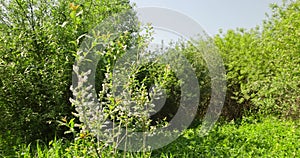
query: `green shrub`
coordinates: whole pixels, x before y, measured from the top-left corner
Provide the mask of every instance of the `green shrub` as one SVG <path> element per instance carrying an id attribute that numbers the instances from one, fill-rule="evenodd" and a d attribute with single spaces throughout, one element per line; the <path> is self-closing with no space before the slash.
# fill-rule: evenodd
<path id="1" fill-rule="evenodd" d="M 0 42 L 0 71 L 1 75 L 0 84 L 0 103 L 2 120 L 0 124 L 1 134 L 4 137 L 23 137 L 22 141 L 29 142 L 38 139 L 48 140 L 53 138 L 55 134 L 61 137 L 62 130 L 58 129 L 56 121 L 64 117 L 70 117 L 73 109 L 69 101 L 71 94 L 69 89 L 72 83 L 72 66 L 74 62 L 74 55 L 81 41 L 80 36 L 88 31 L 105 18 L 115 13 L 131 8 L 128 0 L 107 0 L 101 1 L 95 0 L 85 1 L 81 0 L 71 1 L 67 0 L 49 1 L 41 1 L 35 0 L 31 1 L 19 0 L 14 1 L 0 1 L 0 29 L 1 33 Z M 12 146 L 13 141 L 9 141 L 7 146 Z"/>
<path id="2" fill-rule="evenodd" d="M 236 31 L 229 31 L 223 35 L 219 35 L 215 37 L 215 42 L 222 54 L 227 71 L 228 91 L 227 107 L 231 107 L 233 113 L 240 116 L 244 114 L 244 110 L 250 110 L 254 113 L 258 111 L 265 114 L 271 114 L 283 116 L 298 116 L 299 112 L 299 103 L 300 89 L 299 74 L 300 66 L 299 62 L 300 58 L 299 48 L 300 48 L 299 34 L 300 28 L 299 29 L 300 13 L 299 8 L 300 4 L 299 1 L 292 1 L 290 2 L 284 2 L 283 6 L 272 5 L 273 12 L 271 17 L 265 21 L 262 30 L 254 29 L 247 31 L 240 29 Z"/>
<path id="3" fill-rule="evenodd" d="M 142 30 L 138 29 L 130 42 L 126 42 L 126 36 L 131 36 L 129 29 L 136 28 L 138 23 L 134 12 L 127 12 L 102 23 L 89 33 L 88 38 L 82 42 L 82 46 L 77 52 L 76 59 L 76 63 L 73 67 L 74 71 L 74 81 L 79 81 L 72 85 L 72 90 L 74 97 L 71 101 L 74 105 L 78 113 L 79 119 L 82 123 L 82 133 L 90 133 L 95 137 L 105 145 L 96 147 L 102 150 L 108 147 L 108 144 L 115 148 L 119 145 L 126 145 L 128 137 L 131 136 L 131 132 L 146 131 L 152 130 L 154 126 L 160 123 L 174 111 L 164 110 L 163 116 L 156 116 L 149 118 L 149 113 L 153 113 L 154 103 L 157 98 L 160 99 L 162 89 L 166 89 L 167 100 L 172 106 L 177 106 L 171 103 L 177 103 L 177 98 L 172 96 L 175 90 L 179 87 L 176 79 L 170 69 L 170 66 L 164 63 L 162 58 L 156 58 L 156 54 L 151 54 L 145 53 L 145 47 L 150 39 L 151 30 L 145 30 L 150 34 L 141 35 Z M 99 88 L 98 92 L 93 91 L 94 82 L 99 82 L 95 89 Z M 139 150 L 143 151 L 147 148 L 140 143 Z M 137 145 L 131 144 L 129 140 L 126 148 L 130 149 L 129 145 Z M 124 132 L 126 132 L 126 138 L 122 138 Z M 96 93 L 98 93 L 98 100 L 95 99 Z M 96 66 L 100 73 L 95 71 Z M 115 26 L 119 29 L 116 33 Z M 95 75 L 97 80 L 92 79 Z"/>

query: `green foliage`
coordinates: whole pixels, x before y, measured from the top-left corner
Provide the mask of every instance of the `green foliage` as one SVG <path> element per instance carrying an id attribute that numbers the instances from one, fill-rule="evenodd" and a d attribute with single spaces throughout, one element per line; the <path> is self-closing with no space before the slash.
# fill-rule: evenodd
<path id="1" fill-rule="evenodd" d="M 151 152 L 145 152 L 146 147 L 141 145 L 141 153 L 120 152 L 116 148 L 120 142 L 120 130 L 122 126 L 128 132 L 145 131 L 152 132 L 155 128 L 165 126 L 177 111 L 180 102 L 181 82 L 167 64 L 159 63 L 161 59 L 153 60 L 156 54 L 148 54 L 147 59 L 152 60 L 146 64 L 137 64 L 133 62 L 142 63 L 140 52 L 128 57 L 129 61 L 123 61 L 127 67 L 117 67 L 124 75 L 114 76 L 113 72 L 118 61 L 127 51 L 132 49 L 143 50 L 148 44 L 151 37 L 151 29 L 146 28 L 146 36 L 139 34 L 143 31 L 133 17 L 133 25 L 129 22 L 127 29 L 118 32 L 118 36 L 114 35 L 114 27 L 108 26 L 105 35 L 95 31 L 87 33 L 110 15 L 132 8 L 127 0 L 116 0 L 36 1 L 14 0 L 16 1 L 0 1 L 0 71 L 2 75 L 0 79 L 0 114 L 2 118 L 0 124 L 0 154 L 4 156 L 15 154 L 19 157 L 148 157 L 215 157 L 219 156 L 262 157 L 286 156 L 297 157 L 299 152 L 299 122 L 273 118 L 259 119 L 245 118 L 240 122 L 233 122 L 218 125 L 208 136 L 199 137 L 200 128 L 189 129 L 175 142 L 161 149 Z M 240 29 L 216 36 L 214 41 L 222 55 L 227 71 L 228 86 L 226 104 L 222 114 L 231 119 L 241 117 L 247 112 L 296 117 L 300 115 L 300 55 L 300 22 L 300 1 L 289 1 L 280 6 L 272 5 L 273 14 L 264 23 L 262 30 L 258 28 L 248 31 Z M 172 54 L 176 51 L 185 56 L 193 67 L 199 82 L 201 94 L 198 117 L 204 116 L 211 97 L 211 85 L 213 79 L 209 77 L 209 73 L 217 73 L 218 71 L 209 72 L 208 68 L 211 60 L 215 54 L 205 57 L 202 53 L 209 53 L 216 50 L 207 46 L 210 41 L 200 39 L 192 42 L 175 44 L 175 49 L 168 49 L 167 53 Z M 81 86 L 71 88 L 73 93 L 79 95 L 71 101 L 78 113 L 73 113 L 83 123 L 79 124 L 70 114 L 74 110 L 69 101 L 71 94 L 70 88 L 72 80 L 72 65 L 88 55 L 90 51 L 99 46 L 103 41 L 107 43 L 105 49 L 97 50 L 95 59 L 101 59 L 96 62 L 97 71 L 81 70 L 74 65 L 73 70 Z M 73 134 L 74 141 L 60 139 L 47 142 L 56 135 L 61 138 L 64 127 L 70 129 L 64 134 Z M 98 94 L 90 94 L 91 87 L 86 87 L 85 82 L 94 77 L 96 78 L 95 88 Z M 165 105 L 160 111 L 151 101 L 160 100 L 164 93 L 167 97 Z M 101 131 L 100 128 L 107 126 L 107 119 L 113 122 L 113 130 Z M 124 90 L 120 95 L 114 96 L 115 84 Z M 90 34 L 97 40 L 83 42 Z M 92 95 L 97 96 L 99 104 L 90 101 Z M 77 50 L 83 44 L 87 44 L 88 50 Z M 175 63 L 179 60 L 176 56 L 170 56 Z M 22 145 L 23 142 L 30 143 L 29 145 Z M 57 126 L 58 122 L 65 126 Z M 43 139 L 36 143 L 35 139 Z M 47 145 L 39 143 L 45 141 Z M 121 20 L 116 23 L 126 22 Z M 158 112 L 149 118 L 154 112 Z M 91 132 L 96 131 L 99 135 Z"/>
<path id="2" fill-rule="evenodd" d="M 200 96 L 199 100 L 200 100 L 197 114 L 196 119 L 202 119 L 206 113 L 211 97 L 212 84 L 210 76 L 213 72 L 209 72 L 209 63 L 210 65 L 215 64 L 212 62 L 217 62 L 210 59 L 208 58 L 212 57 L 217 52 L 214 46 L 210 47 L 207 47 L 213 43 L 214 42 L 210 40 L 212 39 L 203 39 L 203 37 L 198 38 L 200 39 L 191 39 L 193 40 L 186 42 L 188 43 L 178 43 L 176 47 L 176 50 L 185 56 L 188 61 L 191 65 L 197 77 L 199 85 L 194 85 L 200 87 Z"/>
<path id="3" fill-rule="evenodd" d="M 241 29 L 234 31 L 229 31 L 222 36 L 215 36 L 215 42 L 221 52 L 224 59 L 227 71 L 227 78 L 229 83 L 228 88 L 228 93 L 227 107 L 231 107 L 233 113 L 239 116 L 243 115 L 243 110 L 253 110 L 253 112 L 258 110 L 262 113 L 296 117 L 299 113 L 299 103 L 300 89 L 299 74 L 300 66 L 299 62 L 300 58 L 299 47 L 300 49 L 299 33 L 300 29 L 299 27 L 300 13 L 299 9 L 300 5 L 299 1 L 293 1 L 289 2 L 285 2 L 283 6 L 272 5 L 273 13 L 271 17 L 265 21 L 262 30 L 256 29 L 248 31 Z"/>
<path id="4" fill-rule="evenodd" d="M 88 39 L 83 41 L 81 49 L 77 51 L 76 59 L 76 63 L 73 67 L 75 77 L 79 83 L 73 84 L 71 89 L 75 97 L 71 101 L 77 110 L 79 119 L 82 123 L 82 133 L 90 133 L 97 138 L 98 141 L 103 141 L 104 145 L 97 145 L 97 150 L 103 150 L 112 145 L 113 149 L 123 142 L 128 139 L 123 140 L 122 136 L 124 129 L 127 137 L 131 132 L 146 131 L 152 130 L 156 127 L 150 125 L 152 121 L 156 125 L 155 121 L 161 121 L 167 116 L 151 118 L 152 120 L 147 116 L 152 112 L 155 105 L 151 101 L 161 97 L 158 93 L 162 89 L 167 89 L 167 96 L 171 96 L 173 91 L 169 89 L 176 85 L 176 79 L 167 64 L 160 64 L 154 54 L 150 54 L 144 53 L 145 46 L 150 38 L 151 30 L 146 29 L 147 35 L 141 35 L 142 30 L 137 28 L 138 24 L 134 12 L 128 12 L 123 15 L 121 15 L 104 22 L 89 33 Z M 98 100 L 91 98 L 96 96 L 93 89 L 93 76 L 96 76 L 96 82 L 100 81 L 100 85 L 95 84 L 99 91 Z M 142 143 L 139 149 L 144 152 L 146 148 Z M 136 29 L 135 35 L 131 34 L 133 32 L 127 29 Z M 131 41 L 126 41 L 128 35 L 131 37 Z M 97 66 L 100 73 L 94 71 Z M 114 28 L 119 28 L 116 33 Z M 116 149 L 114 149 L 113 153 L 116 153 Z M 169 110 L 167 114 L 171 114 Z M 108 124 L 108 120 L 112 123 Z M 173 100 L 174 98 L 167 98 Z"/>
<path id="5" fill-rule="evenodd" d="M 59 139 L 61 140 L 56 140 L 50 141 L 48 145 L 40 142 L 35 143 L 37 144 L 36 146 L 30 145 L 20 145 L 20 147 L 18 151 L 17 151 L 13 154 L 9 155 L 5 155 L 5 156 L 9 156 L 27 158 L 59 158 L 64 157 L 68 158 L 79 157 L 116 157 L 139 158 L 143 158 L 150 157 L 150 153 L 127 153 L 120 151 L 116 153 L 114 153 L 113 148 L 105 148 L 107 149 L 100 151 L 102 152 L 96 152 L 95 148 L 96 144 L 94 139 L 90 137 L 83 137 L 79 139 L 72 142 L 65 140 Z"/>
<path id="6" fill-rule="evenodd" d="M 241 123 L 234 122 L 219 124 L 211 131 L 209 135 L 202 137 L 199 136 L 200 128 L 192 129 L 187 130 L 182 137 L 181 137 L 174 142 L 163 148 L 152 152 L 152 157 L 167 157 L 171 158 L 176 157 L 298 157 L 299 155 L 300 145 L 298 140 L 300 136 L 299 129 L 299 122 L 295 122 L 290 120 L 281 120 L 271 117 L 259 119 L 249 118 L 244 118 Z"/>
<path id="7" fill-rule="evenodd" d="M 266 71 L 269 76 L 269 82 L 260 84 L 260 89 L 266 92 L 261 91 L 257 94 L 263 98 L 271 98 L 264 101 L 264 99 L 260 100 L 257 97 L 254 101 L 254 103 L 263 107 L 269 112 L 281 113 L 286 116 L 299 117 L 300 93 L 300 48 L 300 1 L 293 1 L 289 3 L 286 3 L 282 6 L 273 5 L 272 8 L 274 13 L 270 19 L 265 22 L 264 29 L 262 33 L 262 42 L 261 47 L 262 52 L 268 56 L 265 65 L 269 65 Z M 267 102 L 274 103 L 274 105 L 270 107 Z"/>
<path id="8" fill-rule="evenodd" d="M 227 98 L 225 104 L 223 115 L 231 119 L 234 118 L 240 117 L 244 114 L 243 111 L 249 109 L 251 105 L 249 105 L 249 99 L 254 96 L 255 92 L 248 85 L 250 81 L 255 82 L 261 80 L 264 76 L 260 75 L 260 69 L 256 69 L 256 65 L 261 65 L 263 58 L 260 56 L 259 51 L 256 51 L 258 43 L 260 43 L 260 39 L 258 37 L 258 33 L 255 29 L 248 33 L 241 30 L 239 31 L 228 31 L 222 38 L 219 36 L 215 37 L 215 42 L 220 51 L 223 58 L 227 73 L 226 74 L 226 78 L 228 83 L 227 88 Z"/>
<path id="9" fill-rule="evenodd" d="M 41 139 L 45 140 L 53 138 L 55 133 L 59 136 L 61 135 L 61 130 L 57 130 L 57 125 L 56 121 L 65 116 L 70 116 L 73 109 L 69 101 L 71 94 L 69 90 L 72 80 L 72 66 L 74 62 L 74 58 L 73 54 L 77 51 L 78 46 L 82 40 L 80 36 L 88 31 L 105 18 L 115 13 L 131 8 L 128 1 L 120 0 L 108 0 L 100 1 L 96 0 L 84 1 L 77 0 L 75 1 L 64 0 L 52 1 L 40 1 L 34 0 L 30 1 L 20 0 L 14 1 L 0 1 L 0 29 L 1 33 L 0 42 L 0 72 L 2 75 L 0 81 L 0 103 L 2 120 L 0 124 L 1 134 L 3 138 L 11 138 L 22 137 L 22 141 L 30 142 L 36 139 Z M 12 146 L 16 141 L 7 141 L 8 146 Z"/>
<path id="10" fill-rule="evenodd" d="M 174 142 L 163 148 L 151 152 L 141 153 L 134 153 L 119 151 L 114 153 L 112 148 L 106 148 L 97 154 L 94 141 L 90 136 L 84 135 L 80 138 L 72 142 L 61 140 L 54 140 L 47 144 L 40 143 L 36 146 L 28 145 L 21 145 L 18 151 L 13 155 L 17 157 L 37 157 L 41 158 L 46 157 L 98 157 L 98 154 L 103 157 L 135 157 L 139 158 L 144 157 L 164 157 L 168 158 L 183 157 L 299 157 L 300 145 L 299 141 L 300 136 L 299 129 L 299 121 L 284 120 L 275 118 L 274 117 L 262 118 L 256 117 L 258 118 L 245 118 L 239 122 L 220 123 L 214 127 L 210 134 L 204 137 L 200 137 L 199 134 L 201 126 L 194 129 L 189 129 L 184 132 L 183 136 L 178 139 Z M 3 155 L 6 156 L 14 156 L 12 155 Z"/>

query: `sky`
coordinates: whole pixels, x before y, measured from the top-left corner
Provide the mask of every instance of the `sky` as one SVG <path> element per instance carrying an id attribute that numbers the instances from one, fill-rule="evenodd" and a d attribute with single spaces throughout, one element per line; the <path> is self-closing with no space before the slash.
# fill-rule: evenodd
<path id="1" fill-rule="evenodd" d="M 131 0 L 132 3 L 136 3 L 137 7 L 160 7 L 172 9 L 177 11 L 188 16 L 197 22 L 204 30 L 208 35 L 213 36 L 219 33 L 219 29 L 222 29 L 224 33 L 227 29 L 244 28 L 249 29 L 262 24 L 263 20 L 266 19 L 265 13 L 271 13 L 269 6 L 269 4 L 274 3 L 281 4 L 281 0 Z"/>

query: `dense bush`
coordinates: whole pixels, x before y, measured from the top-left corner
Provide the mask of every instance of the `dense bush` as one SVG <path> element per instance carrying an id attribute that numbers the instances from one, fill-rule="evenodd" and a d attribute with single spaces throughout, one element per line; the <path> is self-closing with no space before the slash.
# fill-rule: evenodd
<path id="1" fill-rule="evenodd" d="M 61 129 L 57 125 L 57 120 L 65 119 L 69 120 L 73 109 L 70 105 L 69 100 L 71 94 L 69 90 L 72 80 L 72 66 L 75 60 L 77 50 L 87 33 L 104 19 L 115 13 L 132 8 L 127 1 L 77 1 L 73 2 L 69 1 L 45 1 L 40 2 L 36 1 L 15 1 L 1 2 L 2 9 L 0 13 L 1 19 L 1 42 L 0 46 L 1 64 L 0 72 L 4 75 L 1 79 L 1 90 L 0 105 L 4 110 L 0 112 L 4 120 L 0 123 L 3 138 L 7 137 L 6 143 L 16 142 L 15 138 L 25 137 L 21 141 L 30 142 L 36 139 L 42 139 L 53 138 L 54 134 L 61 136 Z M 162 86 L 167 89 L 168 98 L 166 102 L 166 106 L 158 113 L 152 116 L 152 124 L 157 124 L 154 122 L 166 119 L 170 120 L 177 110 L 179 103 L 180 92 L 178 82 L 173 73 L 167 69 L 168 65 L 153 65 L 145 65 L 136 69 L 137 74 L 138 88 L 150 95 L 149 92 L 154 84 L 161 82 Z M 97 91 L 103 91 L 102 85 L 105 79 L 105 73 L 111 73 L 114 65 L 117 60 L 128 48 L 142 45 L 144 39 L 133 35 L 132 33 L 141 31 L 136 27 L 132 27 L 119 38 L 112 40 L 106 49 L 104 54 L 97 65 L 96 83 L 95 87 Z M 204 62 L 202 58 L 199 54 L 195 54 L 195 48 L 191 46 L 186 49 L 180 51 L 191 61 L 197 72 L 197 77 L 201 79 L 201 85 L 206 88 L 209 83 L 204 76 L 207 74 L 207 70 L 203 67 Z M 206 97 L 206 101 L 208 101 L 207 95 L 200 95 Z"/>
<path id="2" fill-rule="evenodd" d="M 80 120 L 83 124 L 81 133 L 86 133 L 97 134 L 97 138 L 100 140 L 106 139 L 102 142 L 113 142 L 114 148 L 128 140 L 121 138 L 125 129 L 126 136 L 131 134 L 131 131 L 147 131 L 155 129 L 158 124 L 160 125 L 165 120 L 169 121 L 173 116 L 178 108 L 179 83 L 171 69 L 170 64 L 170 60 L 174 63 L 180 62 L 179 56 L 174 56 L 172 51 L 166 55 L 159 55 L 152 52 L 145 52 L 145 47 L 148 43 L 149 35 L 141 35 L 139 31 L 133 38 L 137 40 L 134 45 L 129 45 L 124 41 L 122 37 L 129 33 L 128 28 L 134 27 L 139 23 L 135 23 L 135 16 L 121 15 L 122 19 L 132 19 L 123 21 L 113 19 L 105 21 L 89 34 L 89 38 L 82 43 L 85 48 L 78 50 L 76 58 L 76 65 L 74 65 L 74 74 L 78 81 L 72 88 L 73 94 L 77 96 L 70 100 L 75 105 Z M 93 82 L 93 77 L 96 73 L 94 69 L 99 58 L 100 61 L 96 68 L 105 73 L 99 74 L 97 82 L 100 82 L 98 101 L 91 97 L 97 96 L 93 89 L 89 88 Z M 166 99 L 165 105 L 160 111 L 158 104 L 164 103 L 162 99 Z M 142 151 L 146 148 L 142 145 L 137 147 Z M 157 113 L 149 118 L 149 113 Z M 117 34 L 114 27 L 119 27 Z M 129 48 L 128 52 L 123 48 Z M 179 71 L 180 65 L 176 65 Z M 111 28 L 105 29 L 106 25 Z M 118 47 L 111 47 L 116 44 Z M 149 30 L 145 31 L 151 34 Z M 103 148 L 98 146 L 99 150 Z M 116 36 L 121 38 L 113 38 Z M 144 142 L 145 140 L 138 142 Z"/>
<path id="3" fill-rule="evenodd" d="M 180 43 L 177 47 L 177 51 L 178 51 L 185 56 L 191 65 L 197 77 L 200 90 L 200 94 L 198 110 L 196 115 L 195 122 L 201 121 L 206 114 L 212 112 L 207 110 L 210 105 L 210 110 L 213 110 L 214 115 L 218 116 L 221 111 L 218 107 L 223 105 L 224 97 L 226 86 L 225 75 L 225 71 L 222 60 L 220 56 L 216 46 L 215 46 L 212 38 L 202 35 L 195 39 L 193 39 L 186 43 Z"/>
<path id="4" fill-rule="evenodd" d="M 75 53 L 81 41 L 80 36 L 88 31 L 105 18 L 115 13 L 131 8 L 128 0 L 109 0 L 71 1 L 67 0 L 47 1 L 34 1 L 17 0 L 15 1 L 1 1 L 0 20 L 0 28 L 1 32 L 0 43 L 0 71 L 1 75 L 0 84 L 0 104 L 1 110 L 0 114 L 2 118 L 0 123 L 1 137 L 7 138 L 6 143 L 13 143 L 17 137 L 24 141 L 29 142 L 36 139 L 41 139 L 45 140 L 48 138 L 52 139 L 55 134 L 60 135 L 61 133 L 57 126 L 57 121 L 64 117 L 70 117 L 71 113 L 73 109 L 69 101 L 71 95 L 70 88 L 72 81 L 72 67 Z"/>
<path id="5" fill-rule="evenodd" d="M 283 6 L 272 5 L 273 14 L 264 23 L 262 30 L 254 29 L 247 31 L 240 29 L 236 31 L 229 31 L 225 34 L 219 35 L 215 38 L 215 42 L 221 52 L 224 59 L 227 71 L 228 87 L 228 95 L 227 104 L 235 115 L 236 117 L 242 115 L 244 110 L 253 110 L 252 112 L 258 111 L 265 114 L 273 114 L 283 116 L 297 116 L 299 113 L 300 80 L 299 67 L 300 55 L 299 51 L 300 45 L 300 29 L 299 24 L 300 18 L 299 1 L 292 1 L 288 2 L 284 2 Z"/>

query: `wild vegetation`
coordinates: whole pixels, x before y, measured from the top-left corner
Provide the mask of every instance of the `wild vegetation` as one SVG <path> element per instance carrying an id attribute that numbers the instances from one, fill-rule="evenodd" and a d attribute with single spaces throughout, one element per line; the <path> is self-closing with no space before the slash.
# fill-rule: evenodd
<path id="1" fill-rule="evenodd" d="M 219 121 L 207 136 L 200 136 L 201 122 L 211 98 L 211 80 L 205 59 L 196 50 L 203 50 L 203 39 L 194 39 L 193 43 L 176 43 L 173 49 L 169 49 L 166 53 L 178 52 L 186 58 L 194 69 L 199 83 L 201 96 L 198 108 L 198 114 L 192 125 L 174 142 L 160 149 L 148 151 L 144 141 L 138 152 L 121 151 L 116 148 L 122 143 L 120 133 L 123 128 L 127 133 L 138 131 L 152 131 L 159 127 L 165 127 L 173 117 L 178 109 L 182 83 L 171 69 L 169 65 L 157 59 L 140 65 L 124 60 L 127 66 L 121 67 L 117 61 L 127 52 L 133 49 L 144 50 L 151 40 L 152 32 L 151 26 L 141 27 L 138 22 L 134 11 L 128 0 L 59 0 L 53 1 L 16 0 L 12 1 L 1 1 L 0 20 L 0 105 L 1 109 L 0 136 L 0 157 L 7 157 L 275 157 L 298 157 L 300 152 L 300 129 L 299 125 L 300 95 L 300 1 L 284 1 L 282 6 L 271 5 L 272 12 L 263 23 L 263 25 L 250 30 L 238 29 L 219 34 L 212 39 L 223 59 L 226 70 L 227 88 L 225 104 Z M 113 20 L 111 27 L 101 28 L 104 20 L 120 12 L 127 12 L 125 20 Z M 94 66 L 97 71 L 90 71 L 77 67 L 89 63 L 84 61 L 87 57 L 99 61 Z M 157 104 L 162 96 L 167 96 L 165 105 L 160 112 L 150 100 L 156 98 Z M 127 84 L 123 83 L 125 75 L 113 76 L 116 68 L 130 75 Z M 91 93 L 91 87 L 85 86 L 94 75 L 96 79 L 95 86 L 96 93 Z M 108 126 L 107 119 L 113 122 L 111 130 L 99 132 L 99 128 Z M 144 54 L 135 53 L 127 58 L 142 62 L 139 57 Z M 117 36 L 112 35 L 116 26 L 122 26 Z M 94 47 L 99 48 L 103 42 L 108 43 L 103 48 L 93 52 Z M 123 91 L 114 91 L 115 84 L 120 85 Z M 175 63 L 181 59 L 176 56 L 169 56 Z M 79 84 L 71 86 L 75 76 Z M 114 95 L 118 93 L 131 93 L 131 95 Z M 92 97 L 96 97 L 98 104 L 94 104 Z M 147 59 L 153 59 L 156 54 L 151 54 Z M 148 119 L 148 113 L 157 113 Z M 99 136 L 92 131 L 98 131 Z M 89 56 L 91 52 L 96 56 Z M 135 108 L 131 109 L 133 103 Z"/>

